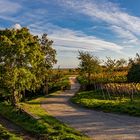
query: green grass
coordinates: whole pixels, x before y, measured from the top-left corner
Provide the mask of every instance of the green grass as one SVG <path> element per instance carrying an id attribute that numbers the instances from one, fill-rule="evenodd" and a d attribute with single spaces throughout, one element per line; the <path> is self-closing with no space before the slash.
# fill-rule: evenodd
<path id="1" fill-rule="evenodd" d="M 64 76 L 56 82 L 50 82 L 49 85 L 49 92 L 51 93 L 59 90 L 63 90 L 70 89 L 70 85 L 71 87 L 68 75 L 66 75 Z"/>
<path id="2" fill-rule="evenodd" d="M 86 92 L 81 92 L 76 94 L 71 100 L 72 102 L 84 107 L 97 110 L 101 110 L 105 112 L 110 112 L 119 113 L 128 114 L 134 116 L 140 116 L 140 100 L 139 98 L 135 98 L 135 99 L 132 103 L 129 98 L 124 98 L 121 100 L 117 99 L 107 100 L 103 99 L 103 97 L 101 91 L 84 91 Z"/>
<path id="3" fill-rule="evenodd" d="M 42 97 L 39 97 L 41 98 L 34 99 L 25 103 L 23 103 L 21 104 L 22 108 L 23 108 L 29 112 L 33 115 L 37 117 L 39 117 L 39 119 L 37 120 L 29 117 L 23 113 L 20 113 L 9 105 L 10 104 L 1 103 L 0 106 L 0 113 L 1 113 L 5 116 L 10 119 L 14 122 L 22 127 L 26 130 L 34 134 L 39 135 L 39 137 L 41 137 L 51 140 L 85 140 L 89 139 L 78 131 L 62 123 L 53 117 L 46 113 L 46 111 L 40 106 L 40 102 L 44 100 L 46 98 Z"/>
<path id="4" fill-rule="evenodd" d="M 10 132 L 0 124 L 0 140 L 21 140 L 23 139 Z"/>

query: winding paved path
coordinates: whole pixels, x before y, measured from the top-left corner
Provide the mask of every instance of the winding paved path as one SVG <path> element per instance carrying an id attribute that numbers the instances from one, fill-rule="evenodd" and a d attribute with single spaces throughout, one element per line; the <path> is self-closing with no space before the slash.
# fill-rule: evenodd
<path id="1" fill-rule="evenodd" d="M 47 112 L 55 117 L 61 121 L 68 124 L 73 127 L 79 130 L 92 138 L 92 139 L 97 140 L 140 140 L 140 118 L 114 114 L 101 112 L 87 109 L 81 108 L 69 102 L 69 100 L 79 88 L 79 84 L 77 83 L 76 82 L 75 77 L 71 77 L 70 79 L 71 83 L 71 90 L 68 90 L 62 93 L 46 99 L 42 104 L 42 106 Z"/>

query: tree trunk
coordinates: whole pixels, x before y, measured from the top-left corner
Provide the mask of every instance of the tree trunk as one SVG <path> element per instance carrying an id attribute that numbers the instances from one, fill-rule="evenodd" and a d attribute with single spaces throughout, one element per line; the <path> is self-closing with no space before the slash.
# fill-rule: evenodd
<path id="1" fill-rule="evenodd" d="M 105 100 L 105 92 L 104 94 L 103 84 L 100 84 L 100 88 L 102 92 L 104 100 Z"/>
<path id="2" fill-rule="evenodd" d="M 108 88 L 108 86 L 106 86 L 106 90 L 109 98 L 110 101 L 111 99 L 111 98 Z"/>
<path id="3" fill-rule="evenodd" d="M 89 71 L 88 76 L 88 84 L 90 87 L 91 83 L 91 73 Z"/>
<path id="4" fill-rule="evenodd" d="M 22 94 L 22 101 L 26 102 L 25 101 L 25 91 L 23 91 Z"/>
<path id="5" fill-rule="evenodd" d="M 11 100 L 12 106 L 17 107 L 18 107 L 18 101 L 19 101 L 18 97 L 18 93 L 15 89 L 12 93 Z"/>
<path id="6" fill-rule="evenodd" d="M 134 96 L 133 98 L 134 93 L 133 88 L 130 94 L 130 99 L 132 103 Z"/>
<path id="7" fill-rule="evenodd" d="M 48 95 L 48 79 L 46 78 L 43 91 L 44 95 Z"/>

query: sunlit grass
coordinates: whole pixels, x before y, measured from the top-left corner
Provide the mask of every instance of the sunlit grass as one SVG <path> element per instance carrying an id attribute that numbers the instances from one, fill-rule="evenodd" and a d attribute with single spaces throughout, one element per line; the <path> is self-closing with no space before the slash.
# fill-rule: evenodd
<path id="1" fill-rule="evenodd" d="M 47 98 L 43 97 L 39 97 L 39 98 L 31 100 L 25 103 L 22 103 L 21 105 L 22 109 L 26 110 L 27 111 L 32 115 L 35 116 L 36 119 L 30 117 L 23 113 L 18 111 L 12 107 L 8 104 L 4 103 L 0 103 L 0 113 L 8 118 L 32 134 L 36 135 L 37 137 L 46 139 L 51 140 L 85 140 L 89 139 L 78 131 L 72 128 L 67 125 L 62 123 L 50 115 L 41 107 L 40 103 Z"/>
<path id="2" fill-rule="evenodd" d="M 120 100 L 118 97 L 118 99 L 106 100 L 104 99 L 102 94 L 101 91 L 84 91 L 86 92 L 81 92 L 77 94 L 72 98 L 72 102 L 73 102 L 80 105 L 84 107 L 91 108 L 89 109 L 101 110 L 105 112 L 110 112 L 123 113 L 135 116 L 140 116 L 140 98 L 135 98 L 134 102 L 130 101 L 129 96 L 128 98 L 124 98 Z"/>
<path id="3" fill-rule="evenodd" d="M 40 98 L 38 98 L 34 100 L 32 100 L 26 103 L 23 103 L 22 105 L 24 109 L 36 116 L 38 117 L 40 118 L 38 118 L 41 123 L 46 126 L 48 134 L 48 137 L 51 139 L 72 139 L 79 140 L 83 139 L 81 140 L 87 139 L 86 137 L 79 132 L 72 128 L 67 126 L 66 124 L 63 124 L 59 121 L 53 117 L 48 114 L 40 105 L 40 102 L 46 99 L 43 97 Z"/>
<path id="4" fill-rule="evenodd" d="M 22 138 L 10 132 L 0 124 L 0 140 L 24 140 Z"/>

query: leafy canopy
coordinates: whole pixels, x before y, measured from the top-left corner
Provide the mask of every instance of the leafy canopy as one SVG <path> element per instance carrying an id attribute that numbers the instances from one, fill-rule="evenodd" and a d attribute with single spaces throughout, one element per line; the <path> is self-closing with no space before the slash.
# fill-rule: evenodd
<path id="1" fill-rule="evenodd" d="M 78 58 L 80 61 L 79 67 L 80 73 L 80 75 L 84 75 L 82 76 L 87 77 L 88 81 L 88 85 L 92 84 L 91 83 L 91 77 L 92 75 L 97 73 L 101 70 L 100 61 L 97 57 L 93 56 L 88 52 L 79 52 L 79 56 Z"/>
<path id="2" fill-rule="evenodd" d="M 47 36 L 45 33 L 40 40 L 38 36 L 36 36 L 32 35 L 27 28 L 22 28 L 20 29 L 10 29 L 0 30 L 0 69 L 1 71 L 0 76 L 1 82 L 2 80 L 1 86 L 5 87 L 6 90 L 7 88 L 9 92 L 12 93 L 16 91 L 18 94 L 26 90 L 34 90 L 40 87 L 47 74 L 48 70 L 52 68 L 53 64 L 57 62 L 55 58 L 56 52 L 51 46 L 53 42 L 48 40 Z"/>
<path id="3" fill-rule="evenodd" d="M 137 56 L 133 59 L 130 59 L 129 62 L 130 68 L 127 75 L 128 82 L 137 82 L 135 83 L 140 82 L 140 55 L 138 54 L 135 55 Z"/>
<path id="4" fill-rule="evenodd" d="M 95 56 L 93 56 L 88 52 L 79 52 L 79 57 L 78 58 L 80 61 L 79 67 L 81 72 L 90 73 L 98 73 L 99 69 L 100 69 L 100 65 L 98 64 L 100 64 L 100 60 Z"/>

